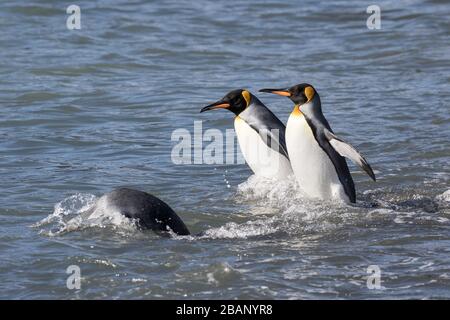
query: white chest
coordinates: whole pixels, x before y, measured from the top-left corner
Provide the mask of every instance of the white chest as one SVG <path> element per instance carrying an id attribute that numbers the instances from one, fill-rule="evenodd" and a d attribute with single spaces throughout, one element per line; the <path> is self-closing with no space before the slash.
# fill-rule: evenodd
<path id="1" fill-rule="evenodd" d="M 337 198 L 348 201 L 333 164 L 329 157 L 316 140 L 310 127 L 302 114 L 298 111 L 292 113 L 288 120 L 286 131 L 286 142 L 292 168 L 296 178 L 301 188 L 311 197 L 323 199 L 330 199 Z"/>
<path id="2" fill-rule="evenodd" d="M 287 177 L 293 173 L 288 159 L 279 153 L 267 146 L 257 131 L 256 131 L 243 120 L 236 116 L 234 124 L 241 151 L 247 163 L 254 173 L 258 175 L 270 178 L 276 177 L 282 179 Z"/>

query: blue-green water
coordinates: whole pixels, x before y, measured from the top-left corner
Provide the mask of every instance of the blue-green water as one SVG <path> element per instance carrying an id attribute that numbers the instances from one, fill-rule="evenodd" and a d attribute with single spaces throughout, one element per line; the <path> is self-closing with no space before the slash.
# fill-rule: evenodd
<path id="1" fill-rule="evenodd" d="M 2 180 L 0 206 L 0 298 L 15 299 L 66 298 L 178 298 L 359 299 L 378 298 L 450 298 L 450 106 L 450 5 L 445 1 L 378 1 L 382 15 L 381 30 L 369 30 L 366 25 L 368 2 L 314 1 L 225 1 L 76 1 L 81 9 L 81 30 L 66 29 L 66 8 L 70 4 L 59 1 L 4 1 L 0 5 L 0 169 Z M 320 93 L 325 114 L 335 131 L 362 151 L 377 172 L 378 180 L 375 184 L 352 165 L 359 203 L 355 206 L 305 201 L 293 183 L 275 184 L 251 178 L 247 165 L 174 165 L 171 159 L 171 133 L 180 127 L 193 131 L 194 120 L 203 120 L 203 129 L 217 128 L 223 132 L 233 126 L 232 113 L 221 112 L 198 114 L 201 107 L 242 86 L 256 93 L 259 88 L 291 85 L 302 82 L 312 83 Z M 121 185 L 151 192 L 172 205 L 193 232 L 205 231 L 203 238 L 159 238 L 152 233 L 136 231 L 123 221 L 95 225 L 82 222 L 69 232 L 61 232 L 61 227 L 98 196 Z M 285 122 L 292 108 L 290 101 L 269 95 L 257 95 Z M 79 265 L 82 277 L 80 290 L 69 290 L 66 285 L 68 265 Z M 381 271 L 381 289 L 367 289 L 367 266 L 378 265 Z M 50 223 L 39 222 L 49 216 Z"/>

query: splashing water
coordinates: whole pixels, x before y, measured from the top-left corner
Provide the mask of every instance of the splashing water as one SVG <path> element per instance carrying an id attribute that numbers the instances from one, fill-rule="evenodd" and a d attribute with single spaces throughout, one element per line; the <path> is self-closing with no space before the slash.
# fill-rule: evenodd
<path id="1" fill-rule="evenodd" d="M 61 235 L 65 233 L 94 227 L 101 228 L 110 227 L 117 228 L 121 231 L 128 230 L 137 230 L 135 221 L 124 216 L 114 208 L 108 205 L 105 195 L 99 198 L 91 194 L 82 194 L 78 193 L 63 200 L 55 205 L 53 213 L 40 221 L 33 225 L 33 227 L 41 227 L 50 225 L 52 229 L 41 229 L 40 234 L 51 236 Z"/>
<path id="2" fill-rule="evenodd" d="M 431 214 L 425 211 L 409 210 L 413 204 L 424 202 L 429 206 L 430 201 L 443 213 L 447 213 L 450 201 L 450 189 L 431 200 L 421 195 L 414 194 L 406 200 L 398 201 L 401 205 L 392 203 L 394 199 L 378 199 L 378 203 L 369 202 L 362 200 L 354 206 L 338 202 L 312 200 L 307 198 L 298 186 L 294 177 L 284 181 L 259 177 L 253 175 L 237 187 L 235 194 L 235 202 L 249 205 L 246 222 L 228 222 L 221 226 L 212 228 L 208 228 L 196 237 L 192 236 L 185 237 L 171 234 L 174 239 L 242 239 L 288 235 L 295 236 L 308 236 L 316 234 L 328 234 L 335 230 L 348 226 L 381 225 L 392 223 L 399 224 L 437 224 L 448 223 L 449 219 L 442 215 Z M 105 196 L 98 198 L 91 194 L 75 194 L 56 204 L 53 213 L 35 224 L 34 228 L 50 225 L 51 229 L 41 229 L 39 233 L 49 236 L 54 236 L 87 228 L 100 228 L 111 227 L 123 233 L 137 231 L 136 222 L 124 216 L 114 208 L 108 206 Z"/>
<path id="3" fill-rule="evenodd" d="M 285 234 L 295 236 L 301 235 L 306 236 L 313 234 L 325 234 L 349 226 L 378 226 L 392 223 L 399 224 L 445 224 L 450 221 L 440 213 L 448 213 L 448 207 L 450 194 L 448 190 L 434 199 L 418 194 L 412 194 L 408 201 L 404 200 L 398 204 L 378 193 L 379 198 L 363 196 L 357 204 L 347 204 L 340 202 L 311 200 L 307 198 L 298 185 L 293 177 L 285 181 L 260 177 L 253 175 L 237 187 L 236 196 L 236 201 L 240 203 L 250 203 L 254 205 L 248 209 L 251 216 L 250 220 L 243 223 L 230 222 L 217 228 L 212 228 L 205 231 L 202 237 L 216 239 L 224 238 L 229 239 L 236 238 L 243 239 L 255 237 L 270 236 Z M 427 212 L 429 205 L 439 207 L 438 212 Z M 417 210 L 422 206 L 422 210 Z"/>

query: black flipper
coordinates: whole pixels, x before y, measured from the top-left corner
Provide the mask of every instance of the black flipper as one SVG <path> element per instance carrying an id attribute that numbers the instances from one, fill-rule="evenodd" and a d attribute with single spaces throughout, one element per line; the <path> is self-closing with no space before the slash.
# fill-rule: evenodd
<path id="1" fill-rule="evenodd" d="M 354 182 L 351 175 L 345 158 L 340 155 L 333 147 L 330 143 L 324 132 L 328 129 L 323 124 L 319 123 L 315 123 L 311 120 L 305 117 L 306 120 L 312 131 L 315 138 L 319 145 L 326 153 L 332 162 L 336 170 L 339 179 L 351 203 L 356 203 L 356 194 Z M 325 124 L 329 127 L 328 123 Z"/>

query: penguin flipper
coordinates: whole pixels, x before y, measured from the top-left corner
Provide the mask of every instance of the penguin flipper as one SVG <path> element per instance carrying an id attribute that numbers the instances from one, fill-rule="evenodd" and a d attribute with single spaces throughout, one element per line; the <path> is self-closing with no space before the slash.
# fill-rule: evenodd
<path id="1" fill-rule="evenodd" d="M 285 132 L 286 128 L 284 124 L 277 118 L 275 114 L 268 109 L 260 100 L 253 96 L 252 99 L 252 103 L 248 106 L 246 110 L 240 113 L 239 117 L 247 123 L 251 128 L 257 132 L 263 141 L 268 147 L 284 156 L 289 160 L 285 138 Z"/>
<path id="2" fill-rule="evenodd" d="M 289 157 L 287 152 L 287 148 L 285 143 L 284 132 L 280 132 L 280 130 L 278 129 L 268 129 L 264 128 L 262 129 L 254 128 L 259 134 L 262 139 L 267 146 L 283 155 L 289 160 Z"/>
<path id="3" fill-rule="evenodd" d="M 325 128 L 325 135 L 331 145 L 341 156 L 346 157 L 353 161 L 353 162 L 359 166 L 371 177 L 373 181 L 377 181 L 375 175 L 370 165 L 364 157 L 352 146 L 336 136 L 331 132 Z"/>

